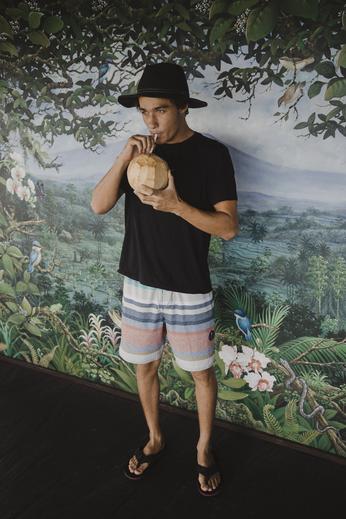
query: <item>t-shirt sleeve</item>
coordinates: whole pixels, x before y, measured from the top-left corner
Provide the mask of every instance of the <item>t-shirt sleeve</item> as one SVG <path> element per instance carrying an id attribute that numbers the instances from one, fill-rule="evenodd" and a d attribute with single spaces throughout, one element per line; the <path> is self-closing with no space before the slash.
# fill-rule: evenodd
<path id="1" fill-rule="evenodd" d="M 236 184 L 233 163 L 228 148 L 225 146 L 221 146 L 211 158 L 211 164 L 208 172 L 207 183 L 207 194 L 209 203 L 212 205 L 224 200 L 238 200 Z"/>
<path id="2" fill-rule="evenodd" d="M 132 187 L 131 186 L 128 181 L 127 174 L 127 167 L 122 176 L 119 187 L 121 188 L 123 192 L 128 193 L 133 191 Z"/>

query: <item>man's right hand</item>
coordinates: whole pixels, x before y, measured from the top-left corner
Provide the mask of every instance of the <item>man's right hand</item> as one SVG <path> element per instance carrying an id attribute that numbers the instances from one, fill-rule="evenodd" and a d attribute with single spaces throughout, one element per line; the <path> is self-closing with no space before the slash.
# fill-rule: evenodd
<path id="1" fill-rule="evenodd" d="M 152 153 L 155 146 L 154 137 L 153 135 L 143 135 L 137 134 L 130 137 L 127 142 L 120 154 L 117 156 L 126 162 L 130 162 L 135 157 L 142 153 Z"/>

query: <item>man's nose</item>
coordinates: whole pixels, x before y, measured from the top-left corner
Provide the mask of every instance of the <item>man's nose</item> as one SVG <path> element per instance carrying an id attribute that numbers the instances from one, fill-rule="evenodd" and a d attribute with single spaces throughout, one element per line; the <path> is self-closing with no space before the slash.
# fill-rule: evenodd
<path id="1" fill-rule="evenodd" d="M 157 124 L 156 115 L 154 114 L 149 114 L 148 119 L 148 123 L 151 128 L 156 128 Z"/>

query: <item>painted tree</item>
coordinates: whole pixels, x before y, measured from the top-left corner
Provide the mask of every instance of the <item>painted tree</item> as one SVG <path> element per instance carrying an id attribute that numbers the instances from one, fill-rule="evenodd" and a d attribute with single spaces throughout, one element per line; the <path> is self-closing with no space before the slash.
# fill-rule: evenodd
<path id="1" fill-rule="evenodd" d="M 336 301 L 336 319 L 339 320 L 340 316 L 340 302 L 342 298 L 346 296 L 346 262 L 344 258 L 340 256 L 337 256 L 332 264 L 330 271 L 330 285 L 335 297 Z"/>
<path id="2" fill-rule="evenodd" d="M 314 297 L 317 299 L 318 307 L 318 312 L 321 316 L 322 308 L 322 298 L 325 293 L 326 289 L 328 285 L 328 261 L 321 256 L 312 256 L 308 262 L 308 270 L 306 275 L 308 280 L 309 280 Z"/>
<path id="3" fill-rule="evenodd" d="M 287 120 L 292 111 L 298 115 L 297 106 L 302 96 L 314 97 L 322 90 L 331 110 L 326 114 L 311 114 L 307 121 L 301 122 L 296 127 L 307 128 L 309 135 L 334 136 L 336 131 L 346 136 L 345 120 L 346 106 L 342 100 L 346 93 L 346 40 L 344 0 L 216 0 L 212 2 L 192 0 L 174 2 L 153 0 L 96 0 L 89 2 L 64 0 L 57 2 L 52 0 L 17 2 L 6 0 L 0 6 L 0 118 L 2 122 L 0 137 L 0 149 L 2 153 L 11 142 L 10 136 L 16 135 L 23 146 L 45 167 L 57 167 L 57 163 L 43 154 L 40 142 L 52 143 L 57 135 L 73 135 L 84 147 L 96 150 L 105 143 L 106 138 L 116 135 L 125 125 L 116 118 L 116 95 L 127 88 L 130 92 L 137 81 L 133 73 L 141 72 L 147 63 L 164 60 L 177 62 L 184 66 L 188 77 L 202 77 L 206 66 L 216 68 L 215 96 L 233 98 L 249 104 L 249 116 L 257 86 L 275 84 L 283 88 L 278 105 L 285 106 L 285 112 L 277 112 L 277 118 Z M 233 56 L 242 56 L 251 66 L 232 66 Z M 301 71 L 310 72 L 311 79 L 300 80 Z M 222 66 L 228 68 L 218 74 Z"/>

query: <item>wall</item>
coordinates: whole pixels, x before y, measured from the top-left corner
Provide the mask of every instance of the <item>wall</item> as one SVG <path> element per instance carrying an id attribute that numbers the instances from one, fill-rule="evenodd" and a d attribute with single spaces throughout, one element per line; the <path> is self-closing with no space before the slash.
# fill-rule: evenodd
<path id="1" fill-rule="evenodd" d="M 43 2 L 22 2 L 1 8 L 0 58 L 1 62 L 0 209 L 0 327 L 1 355 L 137 393 L 134 365 L 124 362 L 117 353 L 121 332 L 122 276 L 116 272 L 124 233 L 124 196 L 107 215 L 95 215 L 90 208 L 91 192 L 132 133 L 148 133 L 139 114 L 115 103 L 119 92 L 132 91 L 146 63 L 169 59 L 184 66 L 188 74 L 190 94 L 208 102 L 208 108 L 189 111 L 188 126 L 227 144 L 234 162 L 238 194 L 240 233 L 234 240 L 211 239 L 209 261 L 216 310 L 215 369 L 219 386 L 216 417 L 345 457 L 346 352 L 345 347 L 346 292 L 345 119 L 345 17 L 341 2 L 282 2 L 280 10 L 275 2 L 174 2 L 99 2 L 51 8 Z M 193 377 L 175 365 L 168 343 L 160 367 L 161 401 L 196 411 Z M 321 28 L 327 18 L 329 29 Z"/>

